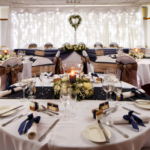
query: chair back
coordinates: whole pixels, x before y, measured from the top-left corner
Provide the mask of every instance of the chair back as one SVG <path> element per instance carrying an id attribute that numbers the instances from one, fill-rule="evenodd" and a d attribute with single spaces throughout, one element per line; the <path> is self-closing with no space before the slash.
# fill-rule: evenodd
<path id="1" fill-rule="evenodd" d="M 39 56 L 44 56 L 45 55 L 45 51 L 41 50 L 35 50 L 34 55 Z"/>
<path id="2" fill-rule="evenodd" d="M 116 61 L 117 62 L 119 62 L 123 64 L 123 65 L 132 64 L 136 64 L 137 66 L 137 63 L 135 59 L 127 55 L 123 55 L 119 57 L 118 57 Z M 137 69 L 134 70 L 133 68 L 131 71 L 132 82 L 132 86 L 133 85 L 137 87 L 138 86 L 137 79 Z M 117 77 L 120 81 L 121 78 L 122 70 L 121 71 L 118 67 L 117 70 Z"/>
<path id="3" fill-rule="evenodd" d="M 101 49 L 95 49 L 96 58 L 97 60 L 98 56 L 100 56 L 104 55 L 104 51 Z"/>
<path id="4" fill-rule="evenodd" d="M 52 71 L 52 73 L 55 73 L 55 66 L 51 60 L 50 59 L 41 57 L 42 58 L 38 58 L 32 65 L 32 73 L 36 73 L 36 75 L 40 75 L 40 67 L 41 67 L 45 68 L 43 67 L 47 66 L 47 70 L 48 72 Z"/>
<path id="5" fill-rule="evenodd" d="M 82 45 L 86 46 L 83 42 L 79 42 L 78 45 Z"/>
<path id="6" fill-rule="evenodd" d="M 53 48 L 53 44 L 49 42 L 45 44 L 44 47 L 45 49 L 49 49 Z"/>
<path id="7" fill-rule="evenodd" d="M 69 45 L 71 44 L 67 42 L 62 45 L 63 46 Z"/>
<path id="8" fill-rule="evenodd" d="M 30 43 L 28 47 L 29 49 L 32 48 L 37 48 L 37 44 L 35 43 Z"/>
<path id="9" fill-rule="evenodd" d="M 103 48 L 103 47 L 102 43 L 98 42 L 97 42 L 94 44 L 94 48 Z"/>
<path id="10" fill-rule="evenodd" d="M 12 67 L 16 65 L 21 65 L 22 64 L 21 60 L 20 60 L 17 58 L 10 58 L 8 59 L 3 62 L 2 62 L 1 66 L 3 67 L 7 67 L 8 66 Z M 0 90 L 4 90 L 6 86 L 7 78 L 8 80 L 8 75 L 4 74 L 1 76 L 1 85 Z M 18 74 L 18 78 L 19 77 L 23 74 L 19 72 Z"/>
<path id="11" fill-rule="evenodd" d="M 109 46 L 110 47 L 119 47 L 119 46 L 116 42 L 112 42 Z"/>

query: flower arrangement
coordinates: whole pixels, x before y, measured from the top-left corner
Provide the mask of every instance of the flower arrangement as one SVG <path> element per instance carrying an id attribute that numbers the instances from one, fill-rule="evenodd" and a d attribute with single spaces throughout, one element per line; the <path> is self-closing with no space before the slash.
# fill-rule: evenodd
<path id="1" fill-rule="evenodd" d="M 55 98 L 59 98 L 60 94 L 61 87 L 64 91 L 65 89 L 67 90 L 68 88 L 72 88 L 74 92 L 75 90 L 77 94 L 77 100 L 81 101 L 79 100 L 89 98 L 94 94 L 94 89 L 91 83 L 85 78 L 77 78 L 76 83 L 74 83 L 70 85 L 69 83 L 69 79 L 67 77 L 63 77 L 65 78 L 62 78 L 62 80 L 58 81 L 55 83 L 54 84 L 54 88 L 53 86 Z"/>
<path id="2" fill-rule="evenodd" d="M 130 52 L 129 55 L 130 56 L 134 58 L 135 59 L 139 59 L 138 55 L 142 56 L 141 57 L 141 59 L 145 58 L 145 54 L 143 53 L 138 53 L 138 54 L 134 52 Z"/>
<path id="3" fill-rule="evenodd" d="M 84 45 L 78 45 L 74 44 L 76 45 L 66 45 L 61 48 L 63 50 L 69 52 L 74 51 L 78 51 L 87 50 L 89 48 Z"/>
<path id="4" fill-rule="evenodd" d="M 0 54 L 0 60 L 4 61 L 5 60 L 11 57 L 10 56 L 9 54 Z"/>
<path id="5" fill-rule="evenodd" d="M 71 15 L 68 20 L 71 26 L 76 30 L 81 23 L 82 19 L 79 15 Z M 77 23 L 73 23 L 72 20 L 73 19 L 78 19 L 78 22 Z"/>

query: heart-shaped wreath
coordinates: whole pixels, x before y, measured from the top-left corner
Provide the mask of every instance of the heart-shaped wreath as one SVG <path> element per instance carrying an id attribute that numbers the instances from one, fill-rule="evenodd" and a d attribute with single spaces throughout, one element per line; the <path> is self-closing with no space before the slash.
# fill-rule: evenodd
<path id="1" fill-rule="evenodd" d="M 81 23 L 82 19 L 79 15 L 73 15 L 69 17 L 69 22 L 72 27 L 76 30 Z M 73 19 L 76 19 L 74 20 L 78 19 L 77 23 L 73 23 Z"/>

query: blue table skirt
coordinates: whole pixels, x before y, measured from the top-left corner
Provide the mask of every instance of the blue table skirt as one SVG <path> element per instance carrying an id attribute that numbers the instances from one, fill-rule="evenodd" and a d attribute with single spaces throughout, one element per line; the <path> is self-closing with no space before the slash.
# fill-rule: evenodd
<path id="1" fill-rule="evenodd" d="M 58 50 L 60 50 L 62 56 L 64 52 L 62 51 L 64 50 L 56 49 L 45 49 L 45 51 L 44 49 L 45 53 L 44 57 L 51 58 L 49 59 L 53 60 Z M 89 49 L 85 51 L 87 52 L 89 57 L 91 61 L 95 62 L 96 58 L 95 49 Z M 104 51 L 104 55 L 115 54 L 117 54 L 116 51 L 118 49 L 112 48 L 103 48 L 102 50 Z M 38 50 L 36 49 L 14 49 L 15 52 L 18 52 L 18 50 L 24 50 L 26 51 L 26 55 L 34 55 L 35 50 Z M 124 53 L 129 53 L 129 49 L 128 48 L 124 48 L 126 49 L 123 49 Z M 41 51 L 43 51 L 42 49 Z"/>

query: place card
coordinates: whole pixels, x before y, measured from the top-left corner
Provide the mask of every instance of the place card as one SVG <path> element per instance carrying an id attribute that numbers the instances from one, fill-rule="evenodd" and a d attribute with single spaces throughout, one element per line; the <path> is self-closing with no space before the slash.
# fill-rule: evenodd
<path id="1" fill-rule="evenodd" d="M 92 110 L 93 116 L 93 118 L 97 120 L 101 119 L 103 114 L 103 110 L 102 110 L 98 108 L 94 109 Z"/>
<path id="2" fill-rule="evenodd" d="M 48 102 L 47 105 L 47 109 L 57 112 L 59 111 L 59 106 L 56 104 Z"/>
<path id="3" fill-rule="evenodd" d="M 109 102 L 107 101 L 108 102 L 104 102 L 100 104 L 99 105 L 99 109 L 104 110 L 108 109 L 109 107 Z"/>
<path id="4" fill-rule="evenodd" d="M 117 99 L 120 101 L 124 101 L 125 99 L 125 97 L 121 92 L 118 96 L 117 94 Z"/>
<path id="5" fill-rule="evenodd" d="M 61 78 L 55 78 L 53 81 L 54 83 L 61 80 Z"/>
<path id="6" fill-rule="evenodd" d="M 35 111 L 38 109 L 39 109 L 39 103 L 35 101 L 31 101 L 29 104 L 29 106 L 30 110 Z"/>

